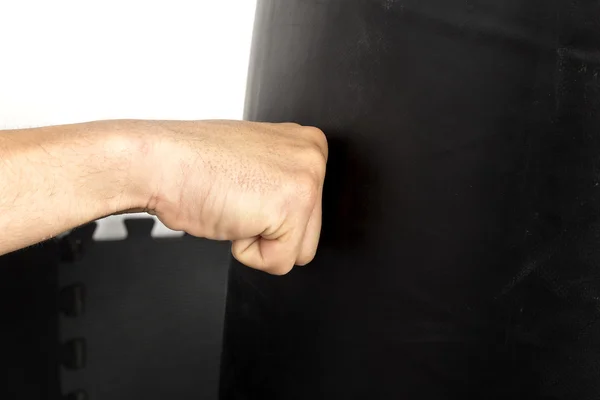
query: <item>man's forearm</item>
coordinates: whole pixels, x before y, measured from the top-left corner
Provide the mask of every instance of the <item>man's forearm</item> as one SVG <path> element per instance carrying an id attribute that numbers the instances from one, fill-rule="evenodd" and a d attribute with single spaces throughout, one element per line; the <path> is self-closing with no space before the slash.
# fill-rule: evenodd
<path id="1" fill-rule="evenodd" d="M 0 131 L 0 255 L 47 239 L 82 224 L 104 216 L 129 209 L 145 207 L 150 195 L 146 187 L 138 153 L 143 150 L 143 145 L 127 128 L 127 122 L 106 121 L 101 122 L 7 131 Z"/>

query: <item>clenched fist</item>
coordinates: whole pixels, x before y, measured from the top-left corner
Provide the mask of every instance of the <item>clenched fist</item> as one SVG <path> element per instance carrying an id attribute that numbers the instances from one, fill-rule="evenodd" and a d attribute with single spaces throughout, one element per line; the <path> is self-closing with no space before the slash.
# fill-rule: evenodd
<path id="1" fill-rule="evenodd" d="M 233 121 L 169 121 L 113 120 L 29 129 L 0 131 L 0 255 L 52 237 L 66 230 L 107 215 L 143 209 L 154 214 L 170 228 L 211 239 L 232 241 L 232 254 L 244 264 L 274 274 L 285 274 L 295 265 L 304 265 L 314 258 L 320 234 L 322 193 L 327 155 L 327 141 L 319 129 L 290 123 L 280 124 Z"/>
<path id="2" fill-rule="evenodd" d="M 304 265 L 310 262 L 316 253 L 321 227 L 321 202 L 327 155 L 327 143 L 324 135 L 319 129 L 290 123 L 277 124 L 228 121 L 207 121 L 203 122 L 148 122 L 147 133 L 148 181 L 151 185 L 151 194 L 146 208 L 170 228 L 185 231 L 193 235 L 211 239 L 232 241 L 232 252 L 235 258 L 245 265 L 274 274 L 286 274 L 296 265 Z"/>

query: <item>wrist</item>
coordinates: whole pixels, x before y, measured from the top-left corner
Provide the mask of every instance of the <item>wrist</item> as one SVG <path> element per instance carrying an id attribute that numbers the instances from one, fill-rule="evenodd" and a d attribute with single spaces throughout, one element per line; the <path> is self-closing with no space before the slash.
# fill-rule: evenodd
<path id="1" fill-rule="evenodd" d="M 96 159 L 94 168 L 99 172 L 95 179 L 88 180 L 87 191 L 102 203 L 102 215 L 109 215 L 132 210 L 146 210 L 152 197 L 151 172 L 151 164 L 148 158 L 147 141 L 141 133 L 136 121 L 121 120 L 91 122 L 87 128 L 82 129 L 84 141 L 92 145 L 90 157 Z"/>
<path id="2" fill-rule="evenodd" d="M 100 149 L 112 171 L 111 181 L 115 184 L 108 190 L 112 195 L 108 214 L 113 214 L 131 210 L 148 210 L 152 208 L 152 203 L 155 196 L 156 159 L 155 160 L 151 135 L 148 134 L 144 121 L 128 120 L 117 120 L 113 121 L 102 121 L 95 123 L 99 126 L 102 148 Z"/>
<path id="3" fill-rule="evenodd" d="M 143 208 L 159 216 L 172 215 L 179 215 L 181 206 L 181 190 L 193 190 L 199 204 L 211 183 L 209 154 L 210 154 L 208 137 L 211 130 L 207 123 L 200 121 L 154 121 L 138 120 L 124 122 L 128 127 L 130 145 L 133 146 L 133 152 L 134 156 L 132 164 L 139 168 L 138 179 L 143 185 L 137 188 L 138 193 L 143 193 L 142 198 L 144 202 Z M 204 143 L 204 146 L 198 146 L 199 141 Z"/>

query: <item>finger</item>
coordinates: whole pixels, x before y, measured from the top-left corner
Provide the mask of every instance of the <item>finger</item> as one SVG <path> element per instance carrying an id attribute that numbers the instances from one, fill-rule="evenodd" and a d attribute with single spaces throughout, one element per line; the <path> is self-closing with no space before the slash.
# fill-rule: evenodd
<path id="1" fill-rule="evenodd" d="M 307 224 L 303 224 L 304 228 L 287 233 L 278 238 L 272 239 L 258 236 L 253 238 L 237 240 L 232 243 L 232 253 L 235 258 L 243 264 L 249 267 L 267 272 L 274 275 L 282 275 L 286 274 L 294 267 L 302 242 Z"/>
<path id="2" fill-rule="evenodd" d="M 294 264 L 295 255 L 290 254 L 289 250 L 284 248 L 279 240 L 275 239 L 266 239 L 259 237 L 245 239 L 234 241 L 232 245 L 232 254 L 239 262 L 251 268 L 259 270 L 275 275 L 283 275 L 289 272 L 293 268 Z"/>
<path id="3" fill-rule="evenodd" d="M 321 185 L 314 208 L 310 217 L 304 237 L 300 249 L 296 265 L 303 266 L 311 262 L 314 258 L 316 254 L 320 237 L 322 221 L 322 199 L 323 187 Z"/>

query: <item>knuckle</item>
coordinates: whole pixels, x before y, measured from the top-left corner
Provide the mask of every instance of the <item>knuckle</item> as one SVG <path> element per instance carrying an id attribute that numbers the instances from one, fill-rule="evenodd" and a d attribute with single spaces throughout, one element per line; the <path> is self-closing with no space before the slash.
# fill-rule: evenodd
<path id="1" fill-rule="evenodd" d="M 298 260 L 296 264 L 299 266 L 305 266 L 312 262 L 316 255 L 316 253 L 310 253 L 312 254 L 305 255 L 301 258 Z"/>
<path id="2" fill-rule="evenodd" d="M 305 126 L 305 129 L 309 135 L 310 135 L 316 139 L 325 139 L 325 136 L 322 130 L 316 127 L 312 126 Z"/>
<path id="3" fill-rule="evenodd" d="M 296 182 L 296 186 L 293 195 L 294 197 L 299 198 L 307 202 L 307 204 L 311 204 L 315 201 L 318 194 L 319 186 L 319 180 L 317 176 L 312 172 L 308 171 L 304 171 L 297 176 Z"/>
<path id="4" fill-rule="evenodd" d="M 309 171 L 316 176 L 317 179 L 323 178 L 325 174 L 326 159 L 324 154 L 318 146 L 313 145 L 311 146 L 307 146 L 302 152 L 302 156 L 303 166 Z"/>
<path id="5" fill-rule="evenodd" d="M 263 261 L 260 265 L 254 265 L 253 268 L 260 270 L 267 273 L 271 275 L 284 275 L 288 273 L 294 265 L 290 266 L 287 260 L 283 259 L 279 256 L 272 257 Z"/>
<path id="6" fill-rule="evenodd" d="M 322 153 L 320 154 L 319 155 L 318 162 L 312 164 L 312 171 L 316 174 L 320 181 L 324 179 L 326 171 L 326 160 Z"/>
<path id="7" fill-rule="evenodd" d="M 321 152 L 326 154 L 328 148 L 328 144 L 326 136 L 322 130 L 316 127 L 310 126 L 309 127 L 305 127 L 307 134 L 316 144 Z"/>
<path id="8" fill-rule="evenodd" d="M 281 276 L 287 275 L 293 269 L 294 265 L 292 264 L 283 264 L 285 265 L 280 265 L 274 268 L 269 269 L 265 271 L 272 275 Z"/>

